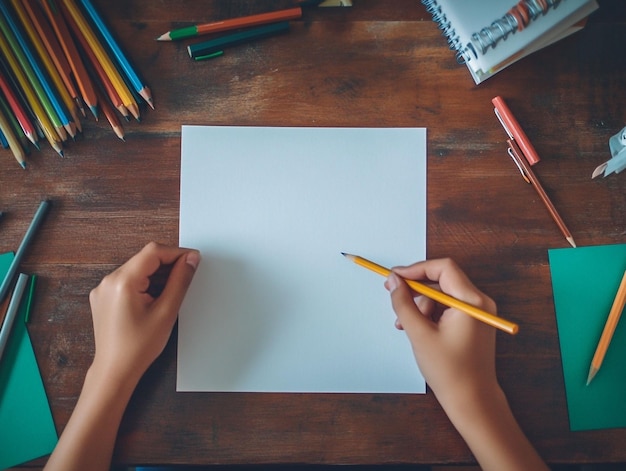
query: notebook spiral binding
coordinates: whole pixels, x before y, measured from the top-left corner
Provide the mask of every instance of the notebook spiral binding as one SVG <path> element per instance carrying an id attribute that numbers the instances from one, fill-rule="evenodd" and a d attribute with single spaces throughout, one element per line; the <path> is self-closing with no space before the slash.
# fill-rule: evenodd
<path id="1" fill-rule="evenodd" d="M 550 9 L 556 8 L 563 0 L 521 0 L 515 5 L 503 16 L 471 36 L 471 43 L 463 44 L 442 9 L 437 0 L 421 0 L 427 11 L 438 25 L 446 39 L 450 48 L 456 52 L 456 59 L 459 64 L 464 64 L 486 52 L 490 47 L 494 48 L 498 43 L 517 31 L 521 31 L 530 23 L 540 16 L 545 14 Z"/>

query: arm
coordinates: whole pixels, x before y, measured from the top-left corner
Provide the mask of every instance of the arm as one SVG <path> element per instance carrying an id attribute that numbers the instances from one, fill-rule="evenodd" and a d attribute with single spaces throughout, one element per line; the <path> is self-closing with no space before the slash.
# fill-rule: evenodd
<path id="1" fill-rule="evenodd" d="M 408 267 L 397 267 L 384 284 L 391 294 L 392 305 L 397 316 L 396 326 L 405 331 L 410 341 L 419 367 L 427 382 L 453 424 L 467 443 L 482 468 L 486 471 L 549 470 L 525 436 L 512 413 L 505 395 L 496 379 L 495 360 L 495 330 L 457 310 L 436 305 L 433 301 L 415 294 L 402 279 L 428 280 L 438 283 L 443 292 L 495 314 L 496 306 L 493 300 L 478 290 L 451 259 L 442 259 L 418 263 Z"/>
<path id="2" fill-rule="evenodd" d="M 164 349 L 178 314 L 179 309 L 200 260 L 198 251 L 164 246 L 151 242 L 126 263 L 103 279 L 99 286 L 90 293 L 95 342 L 95 357 L 86 375 L 85 382 L 75 409 L 59 441 L 44 470 L 109 470 L 117 432 L 125 409 L 136 386 L 145 371 Z M 172 264 L 172 268 L 162 293 L 157 299 L 146 293 L 150 284 L 149 278 L 163 265 Z"/>

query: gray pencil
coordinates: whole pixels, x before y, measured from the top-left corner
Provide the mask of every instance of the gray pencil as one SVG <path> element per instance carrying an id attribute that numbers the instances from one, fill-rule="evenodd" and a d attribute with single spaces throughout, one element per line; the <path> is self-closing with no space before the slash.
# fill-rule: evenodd
<path id="1" fill-rule="evenodd" d="M 2 302 L 7 294 L 20 263 L 29 244 L 36 232 L 48 209 L 51 204 L 50 200 L 43 200 L 40 204 L 23 238 L 6 275 L 0 286 L 0 302 Z"/>
<path id="2" fill-rule="evenodd" d="M 4 322 L 0 330 L 0 362 L 1 360 L 8 341 L 13 324 L 18 314 L 21 301 L 30 275 L 28 275 L 21 273 L 18 278 L 14 292 L 9 304 Z"/>

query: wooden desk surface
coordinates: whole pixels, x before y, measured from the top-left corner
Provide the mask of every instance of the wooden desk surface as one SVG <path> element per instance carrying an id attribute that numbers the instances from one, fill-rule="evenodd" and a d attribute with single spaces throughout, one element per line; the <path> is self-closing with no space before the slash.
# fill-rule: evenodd
<path id="1" fill-rule="evenodd" d="M 604 0 L 583 31 L 525 59 L 476 87 L 464 67 L 457 65 L 442 36 L 417 0 L 355 0 L 355 7 L 308 10 L 288 35 L 228 50 L 224 57 L 199 64 L 189 60 L 184 43 L 157 43 L 154 38 L 173 27 L 259 12 L 289 5 L 288 1 L 99 0 L 95 2 L 153 92 L 157 111 L 144 111 L 142 122 L 125 124 L 127 142 L 121 142 L 104 122 L 84 121 L 84 135 L 67 147 L 65 160 L 46 147 L 31 156 L 31 167 L 23 172 L 6 151 L 0 161 L 0 209 L 7 213 L 0 223 L 0 251 L 15 250 L 41 198 L 54 198 L 54 207 L 24 262 L 23 269 L 41 276 L 30 330 L 59 433 L 63 429 L 75 404 L 94 349 L 87 293 L 100 279 L 152 239 L 175 245 L 178 238 L 180 131 L 181 124 L 307 126 L 413 126 L 428 127 L 428 257 L 453 256 L 481 288 L 497 300 L 500 312 L 521 325 L 518 337 L 498 333 L 497 360 L 500 379 L 521 424 L 544 458 L 553 463 L 626 461 L 626 429 L 573 433 L 569 430 L 547 255 L 547 249 L 568 246 L 534 191 L 521 178 L 506 152 L 505 134 L 494 115 L 490 99 L 498 94 L 505 98 L 543 158 L 536 171 L 580 246 L 625 242 L 626 175 L 591 180 L 592 169 L 609 158 L 608 139 L 626 124 L 626 3 Z M 469 462 L 473 458 L 432 395 L 316 395 L 175 393 L 176 334 L 141 382 L 123 420 L 115 456 L 119 463 L 188 463 L 195 464 L 286 463 L 348 464 Z"/>

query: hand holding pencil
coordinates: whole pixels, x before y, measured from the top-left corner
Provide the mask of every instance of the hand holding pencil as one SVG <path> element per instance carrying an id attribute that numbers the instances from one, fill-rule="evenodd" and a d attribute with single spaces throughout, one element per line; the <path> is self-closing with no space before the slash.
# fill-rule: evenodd
<path id="1" fill-rule="evenodd" d="M 416 263 L 407 267 L 395 267 L 385 284 L 391 295 L 392 306 L 398 317 L 397 326 L 405 331 L 411 344 L 419 369 L 452 423 L 467 443 L 482 469 L 527 469 L 545 471 L 549 469 L 525 436 L 514 416 L 496 375 L 495 349 L 496 334 L 494 328 L 455 308 L 437 309 L 437 305 L 429 298 L 422 296 L 417 298 L 409 283 L 414 280 L 425 280 L 438 284 L 444 294 L 491 313 L 496 313 L 496 306 L 493 300 L 476 288 L 459 267 L 451 259 L 439 259 Z"/>

